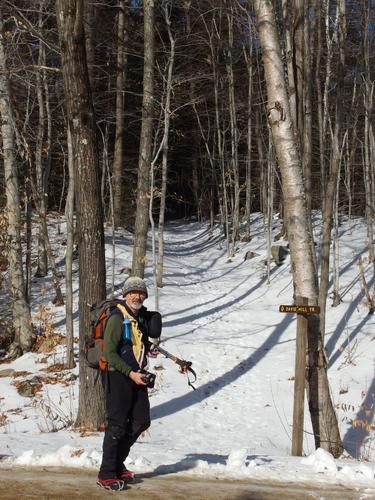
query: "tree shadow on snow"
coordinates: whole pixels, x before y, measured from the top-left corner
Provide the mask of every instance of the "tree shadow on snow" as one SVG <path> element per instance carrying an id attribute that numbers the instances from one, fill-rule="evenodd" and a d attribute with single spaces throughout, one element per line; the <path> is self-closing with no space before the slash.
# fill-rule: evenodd
<path id="1" fill-rule="evenodd" d="M 252 288 L 248 289 L 240 295 L 220 305 L 202 311 L 191 315 L 191 308 L 186 309 L 183 311 L 189 311 L 189 315 L 182 318 L 178 318 L 174 320 L 170 320 L 165 322 L 163 320 L 163 327 L 171 327 L 187 323 L 190 323 L 198 319 L 205 318 L 218 313 L 222 311 L 224 313 L 234 305 L 239 303 L 258 289 L 266 282 L 267 278 L 266 276 L 258 281 Z M 202 304 L 197 304 L 197 307 L 201 307 L 214 301 L 218 301 L 238 289 L 241 284 L 247 281 L 250 277 L 246 276 L 241 283 L 236 285 L 232 290 L 226 292 L 221 296 Z M 273 268 L 270 273 L 273 274 L 277 268 Z M 167 337 L 172 339 L 173 337 Z"/>
<path id="2" fill-rule="evenodd" d="M 225 297 L 236 291 L 240 286 L 251 278 L 259 271 L 255 268 L 249 268 L 249 274 L 242 274 L 245 276 L 242 281 L 238 284 L 236 283 L 230 290 L 226 290 L 225 294 L 219 297 L 215 297 L 205 302 L 199 303 L 193 305 L 189 305 L 183 309 L 177 310 L 172 312 L 168 312 L 163 314 L 163 320 L 170 316 L 182 315 L 180 314 L 187 312 L 191 313 L 192 309 L 199 307 L 200 308 L 208 305 L 214 302 L 216 302 Z M 215 281 L 220 282 L 224 276 L 231 273 L 240 266 L 244 264 L 244 262 L 240 262 L 240 263 L 224 272 L 220 276 L 212 277 L 209 279 L 201 279 L 195 282 L 190 282 L 184 285 L 184 284 L 179 285 L 179 289 L 180 288 L 187 286 L 212 282 L 215 287 Z M 251 290 L 257 288 L 264 284 L 266 277 L 263 277 Z M 279 269 L 279 267 L 272 268 L 270 273 L 273 277 Z M 163 321 L 163 323 L 166 326 L 170 325 L 170 323 Z M 211 291 L 208 289 L 208 293 Z M 190 314 L 188 318 L 191 318 Z"/>
<path id="3" fill-rule="evenodd" d="M 348 308 L 345 312 L 326 345 L 326 352 L 329 359 L 328 369 L 332 366 L 358 334 L 364 325 L 369 320 L 370 316 L 368 313 L 356 326 L 342 343 L 340 347 L 337 348 L 335 353 L 330 357 L 336 344 L 347 324 L 349 319 L 357 309 L 359 305 L 363 300 L 364 296 L 363 289 L 357 296 L 356 299 L 351 302 Z M 374 281 L 373 277 L 368 284 L 369 289 L 372 288 Z"/>
<path id="4" fill-rule="evenodd" d="M 196 280 L 185 283 L 181 282 L 178 286 L 180 288 L 193 285 L 211 282 L 215 280 L 215 277 L 210 276 L 206 279 L 201 279 L 223 256 L 219 255 L 209 262 L 206 258 L 204 262 L 201 266 L 189 266 L 184 263 L 183 267 L 184 269 L 189 268 L 189 274 L 188 272 L 190 278 L 196 276 Z M 172 276 L 174 280 L 181 278 L 186 279 L 186 271 L 181 271 L 181 263 L 178 261 L 174 263 L 179 271 L 173 271 Z M 231 272 L 242 264 L 244 262 L 240 261 L 235 267 L 231 267 L 226 271 L 219 276 L 222 277 Z M 170 264 L 167 265 L 170 271 L 172 268 Z"/>
<path id="5" fill-rule="evenodd" d="M 233 382 L 257 365 L 264 356 L 278 341 L 289 325 L 294 319 L 293 315 L 287 315 L 274 329 L 267 339 L 247 358 L 227 372 L 219 376 L 215 379 L 200 386 L 196 390 L 183 395 L 161 404 L 151 409 L 151 414 L 152 420 L 156 420 L 172 414 L 199 403 Z M 198 375 L 198 382 L 199 380 L 199 372 Z"/>
<path id="6" fill-rule="evenodd" d="M 371 450 L 361 449 L 366 437 L 368 436 L 374 420 L 375 404 L 375 380 L 374 378 L 371 384 L 357 414 L 356 415 L 355 420 L 359 425 L 352 425 L 346 433 L 343 439 L 343 444 L 346 451 L 353 457 L 357 459 L 363 459 L 370 458 L 365 455 L 373 450 Z"/>

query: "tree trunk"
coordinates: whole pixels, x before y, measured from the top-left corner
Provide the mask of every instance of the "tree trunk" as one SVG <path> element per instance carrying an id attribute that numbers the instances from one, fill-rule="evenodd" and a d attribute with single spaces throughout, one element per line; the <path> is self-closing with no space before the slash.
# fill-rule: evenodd
<path id="1" fill-rule="evenodd" d="M 303 120 L 302 147 L 303 156 L 302 157 L 302 163 L 303 173 L 305 181 L 306 199 L 308 215 L 308 220 L 310 225 L 309 230 L 312 236 L 312 245 L 314 246 L 312 219 L 312 129 L 312 83 L 311 60 L 311 49 L 312 41 L 310 25 L 309 8 L 310 7 L 309 0 L 304 0 L 304 5 L 303 28 L 304 32 L 303 37 L 303 88 L 304 88 L 301 106 L 303 112 L 301 119 Z M 314 266 L 317 280 L 317 266 L 315 250 L 313 247 L 312 253 L 314 260 Z"/>
<path id="2" fill-rule="evenodd" d="M 142 123 L 141 132 L 138 169 L 138 178 L 136 212 L 132 267 L 132 274 L 143 278 L 146 256 L 147 236 L 149 217 L 149 184 L 152 147 L 153 105 L 154 69 L 154 0 L 144 0 L 144 64 L 143 87 Z"/>
<path id="3" fill-rule="evenodd" d="M 32 328 L 30 311 L 26 299 L 22 257 L 21 238 L 21 219 L 18 177 L 15 154 L 15 123 L 11 101 L 5 49 L 3 39 L 3 17 L 2 8 L 0 5 L 0 113 L 2 122 L 1 128 L 6 198 L 6 210 L 8 225 L 7 231 L 8 241 L 8 261 L 11 286 L 11 303 L 15 333 L 15 338 L 9 350 L 9 356 L 14 357 L 30 350 L 35 340 Z"/>
<path id="4" fill-rule="evenodd" d="M 253 79 L 252 56 L 253 41 L 250 34 L 249 39 L 249 49 L 243 48 L 244 57 L 245 59 L 248 77 L 247 108 L 247 139 L 246 143 L 247 147 L 246 158 L 246 191 L 245 214 L 245 228 L 244 241 L 251 241 L 251 214 L 252 192 L 252 171 L 251 167 L 252 157 L 252 93 Z M 248 16 L 248 21 L 250 24 L 250 16 Z"/>
<path id="5" fill-rule="evenodd" d="M 95 40 L 96 8 L 93 0 L 84 0 L 84 25 L 85 37 L 86 57 L 87 65 L 89 76 L 90 86 L 93 92 L 94 87 L 95 73 Z"/>
<path id="6" fill-rule="evenodd" d="M 374 246 L 373 242 L 374 236 L 373 224 L 374 218 L 374 192 L 375 188 L 374 183 L 374 168 L 373 157 L 374 153 L 373 149 L 372 114 L 373 103 L 374 83 L 371 79 L 370 52 L 369 27 L 370 19 L 370 3 L 364 0 L 362 3 L 363 27 L 364 38 L 363 43 L 363 57 L 365 69 L 363 90 L 364 110 L 365 115 L 364 132 L 364 166 L 366 205 L 367 233 L 368 241 L 369 260 L 375 266 Z"/>
<path id="7" fill-rule="evenodd" d="M 105 265 L 103 215 L 100 193 L 99 166 L 96 133 L 96 126 L 85 52 L 85 39 L 83 27 L 83 9 L 84 5 L 82 0 L 56 0 L 56 13 L 60 42 L 68 123 L 72 137 L 77 223 L 77 233 L 79 256 L 79 351 L 80 355 L 79 374 L 80 389 L 78 414 L 76 426 L 83 429 L 97 430 L 102 427 L 104 420 L 104 401 L 101 384 L 95 384 L 95 373 L 84 363 L 84 355 L 86 340 L 90 335 L 91 328 L 90 315 L 90 305 L 105 298 Z"/>
<path id="8" fill-rule="evenodd" d="M 340 175 L 338 175 L 336 181 L 336 187 L 334 199 L 333 229 L 332 247 L 333 261 L 332 265 L 333 285 L 333 299 L 332 306 L 336 307 L 340 304 L 341 300 L 339 289 L 340 262 L 339 257 L 340 257 L 339 252 L 339 193 Z"/>
<path id="9" fill-rule="evenodd" d="M 36 90 L 38 105 L 38 120 L 36 144 L 35 157 L 36 187 L 36 194 L 37 198 L 36 203 L 38 203 L 39 208 L 38 212 L 39 218 L 38 249 L 38 264 L 35 276 L 40 277 L 46 276 L 48 272 L 48 263 L 44 228 L 46 216 L 46 187 L 44 184 L 44 173 L 43 160 L 44 138 L 45 116 L 45 110 L 41 72 L 39 69 L 36 73 Z M 39 43 L 38 66 L 41 67 L 43 63 L 44 43 Z M 38 24 L 38 29 L 41 30 L 42 26 L 42 5 L 40 5 Z"/>
<path id="10" fill-rule="evenodd" d="M 65 212 L 67 237 L 65 263 L 66 302 L 66 368 L 72 368 L 75 366 L 74 357 L 74 336 L 73 313 L 73 293 L 72 270 L 73 257 L 74 237 L 74 174 L 73 155 L 71 134 L 68 127 L 67 135 L 68 151 L 69 185 L 66 199 Z"/>
<path id="11" fill-rule="evenodd" d="M 332 142 L 332 156 L 330 173 L 327 185 L 322 217 L 323 221 L 322 230 L 321 253 L 321 266 L 319 296 L 319 304 L 321 309 L 320 318 L 320 330 L 324 341 L 325 329 L 325 322 L 326 306 L 329 282 L 330 257 L 331 239 L 331 231 L 333 219 L 334 201 L 341 162 L 340 145 L 340 141 L 343 118 L 343 94 L 344 76 L 345 60 L 344 43 L 346 30 L 345 27 L 345 0 L 339 0 L 337 8 L 337 17 L 336 21 L 339 32 L 339 52 L 340 56 L 339 60 L 337 76 L 337 89 L 335 121 L 333 132 L 331 123 L 329 120 Z"/>
<path id="12" fill-rule="evenodd" d="M 124 97 L 126 77 L 126 64 L 127 60 L 126 53 L 126 48 L 128 41 L 127 16 L 127 10 L 129 6 L 129 0 L 120 0 L 118 8 L 117 65 L 116 88 L 116 116 L 115 139 L 112 182 L 113 188 L 114 212 L 113 216 L 115 228 L 119 227 L 124 221 L 122 210 L 123 176 L 123 145 L 124 123 Z"/>
<path id="13" fill-rule="evenodd" d="M 319 145 L 319 155 L 320 177 L 320 198 L 322 203 L 323 203 L 326 187 L 325 183 L 326 179 L 325 156 L 325 141 L 323 121 L 324 121 L 323 114 L 324 116 L 323 101 L 323 94 L 321 86 L 321 77 L 320 73 L 321 63 L 322 40 L 321 31 L 321 0 L 314 0 L 314 17 L 315 21 L 314 26 L 314 33 L 316 34 L 315 67 L 315 85 L 317 96 L 316 102 L 318 127 Z"/>
<path id="14" fill-rule="evenodd" d="M 233 70 L 233 56 L 232 54 L 234 41 L 233 38 L 233 10 L 227 14 L 228 34 L 229 43 L 226 55 L 227 61 L 226 68 L 228 79 L 228 97 L 230 121 L 231 145 L 231 167 L 233 175 L 234 193 L 234 202 L 232 210 L 232 232 L 231 236 L 229 256 L 232 257 L 235 255 L 235 244 L 238 239 L 240 219 L 240 187 L 239 176 L 238 153 L 238 135 L 237 116 L 235 94 L 235 86 Z"/>
<path id="15" fill-rule="evenodd" d="M 256 111 L 256 140 L 258 156 L 258 161 L 260 172 L 259 198 L 259 202 L 260 210 L 264 216 L 266 215 L 267 199 L 267 193 L 266 170 L 266 164 L 264 158 L 263 133 L 261 124 L 262 124 L 261 120 L 260 111 Z"/>
<path id="16" fill-rule="evenodd" d="M 297 93 L 295 76 L 293 38 L 293 18 L 292 13 L 293 11 L 291 2 L 287 0 L 282 0 L 282 7 L 285 29 L 285 42 L 286 58 L 288 81 L 288 92 L 291 118 L 295 128 L 297 124 Z"/>
<path id="17" fill-rule="evenodd" d="M 31 198 L 30 189 L 29 185 L 26 185 L 25 202 L 26 236 L 26 247 L 25 270 L 25 298 L 28 305 L 30 306 L 31 293 L 32 277 L 32 260 L 31 256 L 32 248 L 32 205 Z"/>
<path id="18" fill-rule="evenodd" d="M 51 268 L 53 279 L 53 283 L 56 295 L 52 302 L 56 305 L 62 306 L 64 302 L 60 284 L 60 278 L 57 269 L 55 259 L 49 237 L 48 230 L 46 214 L 42 212 L 42 207 L 40 203 L 40 199 L 35 184 L 30 176 L 33 194 L 35 208 L 38 214 L 39 218 L 39 229 L 40 233 L 39 235 L 43 240 L 46 252 L 47 258 Z"/>
<path id="19" fill-rule="evenodd" d="M 303 129 L 305 121 L 304 118 L 304 89 L 305 85 L 304 76 L 304 20 L 304 0 L 293 0 L 293 14 L 294 32 L 293 36 L 294 62 L 295 76 L 297 95 L 296 94 L 297 106 L 297 113 L 296 132 L 299 131 L 299 137 L 302 150 L 303 146 Z"/>
<path id="20" fill-rule="evenodd" d="M 169 134 L 171 110 L 172 82 L 175 54 L 175 41 L 172 34 L 169 8 L 168 4 L 164 4 L 164 12 L 168 33 L 170 45 L 170 55 L 168 65 L 166 88 L 166 94 L 164 110 L 164 128 L 162 154 L 162 179 L 160 205 L 159 215 L 158 238 L 158 254 L 156 276 L 157 286 L 162 288 L 163 282 L 164 250 L 164 234 L 165 212 L 166 205 L 167 183 L 168 157 Z"/>
<path id="21" fill-rule="evenodd" d="M 292 261 L 292 270 L 296 296 L 306 297 L 311 305 L 316 305 L 318 298 L 311 241 L 312 237 L 308 230 L 308 219 L 301 162 L 293 130 L 286 85 L 284 77 L 284 69 L 276 24 L 271 0 L 255 0 L 254 5 L 259 28 L 260 42 L 262 49 L 268 98 L 268 119 L 281 172 L 284 198 L 285 216 L 287 220 L 288 237 Z M 308 397 L 316 447 L 321 447 L 329 451 L 336 457 L 342 453 L 342 445 L 336 417 L 330 396 L 323 345 L 319 333 L 319 320 L 315 314 L 309 319 L 308 338 L 309 360 L 308 382 L 309 386 Z"/>
<path id="22" fill-rule="evenodd" d="M 267 254 L 267 283 L 270 284 L 271 262 L 272 231 L 273 225 L 273 208 L 274 180 L 275 158 L 272 142 L 272 137 L 270 132 L 269 135 L 268 153 L 267 164 L 267 205 L 266 228 Z"/>

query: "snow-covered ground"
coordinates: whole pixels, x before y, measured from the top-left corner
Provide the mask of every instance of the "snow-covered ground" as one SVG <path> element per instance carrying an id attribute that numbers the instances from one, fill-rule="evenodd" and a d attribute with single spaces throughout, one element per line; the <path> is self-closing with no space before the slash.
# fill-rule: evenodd
<path id="1" fill-rule="evenodd" d="M 170 360 L 161 356 L 151 361 L 149 369 L 157 374 L 156 388 L 151 391 L 152 427 L 132 448 L 128 465 L 137 472 L 154 471 L 239 478 L 338 483 L 354 488 L 375 488 L 375 448 L 373 416 L 375 387 L 374 370 L 375 337 L 373 316 L 368 315 L 357 266 L 358 257 L 367 258 L 365 227 L 360 219 L 344 220 L 340 228 L 340 287 L 342 303 L 333 309 L 329 300 L 327 310 L 326 348 L 329 359 L 329 379 L 346 452 L 338 461 L 321 449 L 315 451 L 307 406 L 305 412 L 304 458 L 290 457 L 291 447 L 296 315 L 279 313 L 279 305 L 292 303 L 293 288 L 288 256 L 283 266 L 272 264 L 269 283 L 267 278 L 265 233 L 261 216 L 254 215 L 251 243 L 238 243 L 235 257 L 228 261 L 225 245 L 217 228 L 212 234 L 207 226 L 185 220 L 168 223 L 164 268 L 164 286 L 160 292 L 160 310 L 163 316 L 163 348 L 191 362 L 198 376 L 195 392 L 187 384 L 187 379 Z M 83 436 L 68 427 L 76 415 L 78 397 L 77 368 L 71 371 L 55 371 L 64 358 L 64 346 L 58 343 L 52 352 L 29 353 L 9 364 L 0 364 L 0 376 L 8 369 L 15 370 L 0 378 L 0 464 L 41 465 L 61 465 L 96 468 L 100 464 L 102 434 Z M 115 287 L 118 291 L 125 277 L 119 271 L 131 264 L 131 235 L 116 231 Z M 50 278 L 35 280 L 32 313 L 37 314 L 38 304 L 46 304 L 53 297 Z M 56 332 L 64 333 L 65 308 L 49 304 Z M 60 252 L 58 260 L 63 261 L 64 225 L 60 235 L 56 234 L 56 221 L 50 221 L 56 252 Z M 33 378 L 38 387 L 33 397 L 20 396 L 17 390 L 20 383 Z M 107 231 L 107 283 L 110 294 L 112 270 L 111 230 Z M 150 309 L 154 308 L 154 292 L 151 262 L 145 267 L 150 296 L 145 305 Z M 367 265 L 366 272 L 371 294 L 374 279 L 371 266 Z M 243 260 L 249 249 L 257 254 L 253 259 Z M 280 231 L 279 221 L 275 220 L 274 235 Z M 315 231 L 318 238 L 320 225 L 317 219 Z M 75 290 L 74 298 L 77 305 L 78 294 Z"/>

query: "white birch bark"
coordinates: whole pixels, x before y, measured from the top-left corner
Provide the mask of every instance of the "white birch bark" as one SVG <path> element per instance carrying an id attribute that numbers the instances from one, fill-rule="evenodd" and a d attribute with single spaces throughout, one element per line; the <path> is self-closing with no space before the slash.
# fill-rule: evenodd
<path id="1" fill-rule="evenodd" d="M 281 173 L 289 242 L 291 255 L 293 279 L 296 296 L 307 298 L 309 304 L 316 305 L 318 298 L 312 251 L 312 238 L 309 229 L 301 162 L 296 141 L 294 136 L 284 73 L 284 69 L 274 14 L 272 0 L 255 0 L 254 5 L 259 28 L 260 43 L 262 50 L 268 100 L 268 121 L 272 132 L 275 149 Z M 342 453 L 342 445 L 337 420 L 331 400 L 327 376 L 324 352 L 319 329 L 319 320 L 317 315 L 310 315 L 309 319 L 308 336 L 309 360 L 308 379 L 309 389 L 308 393 L 310 413 L 313 427 L 316 447 L 322 447 L 337 457 Z"/>
<path id="2" fill-rule="evenodd" d="M 15 154 L 15 123 L 10 96 L 10 92 L 3 35 L 3 20 L 2 9 L 0 5 L 0 106 L 2 143 L 5 178 L 6 204 L 6 211 L 8 223 L 8 261 L 11 285 L 11 303 L 15 333 L 15 338 L 9 350 L 9 356 L 14 357 L 30 350 L 34 342 L 34 337 L 32 329 L 30 311 L 26 299 L 22 257 L 21 238 L 21 219 L 18 178 Z"/>

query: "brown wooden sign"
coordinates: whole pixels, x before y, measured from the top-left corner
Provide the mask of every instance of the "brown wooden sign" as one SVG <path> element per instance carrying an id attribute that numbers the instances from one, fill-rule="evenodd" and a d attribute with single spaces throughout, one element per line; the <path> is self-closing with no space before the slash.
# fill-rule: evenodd
<path id="1" fill-rule="evenodd" d="M 279 308 L 279 312 L 286 313 L 308 314 L 319 314 L 320 312 L 320 308 L 319 306 L 299 305 L 280 305 Z"/>

